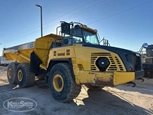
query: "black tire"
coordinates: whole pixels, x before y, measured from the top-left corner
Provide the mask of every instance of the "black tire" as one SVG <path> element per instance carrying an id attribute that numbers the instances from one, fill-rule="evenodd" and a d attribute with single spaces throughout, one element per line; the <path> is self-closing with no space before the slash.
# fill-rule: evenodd
<path id="1" fill-rule="evenodd" d="M 7 71 L 7 78 L 10 84 L 16 84 L 17 83 L 16 80 L 16 69 L 17 67 L 15 62 L 11 62 L 8 66 Z"/>
<path id="2" fill-rule="evenodd" d="M 35 81 L 35 74 L 30 72 L 30 71 L 29 67 L 30 68 L 29 64 L 19 64 L 17 67 L 16 75 L 17 77 L 16 76 L 17 80 L 17 85 L 18 83 L 19 87 L 24 87 L 22 88 L 26 87 L 29 87 L 33 85 Z"/>
<path id="3" fill-rule="evenodd" d="M 99 91 L 102 90 L 103 86 L 93 86 L 89 84 L 84 85 L 90 90 L 95 90 Z"/>
<path id="4" fill-rule="evenodd" d="M 51 91 L 51 93 L 55 100 L 62 102 L 67 102 L 71 101 L 79 95 L 81 88 L 81 86 L 76 84 L 73 78 L 74 76 L 69 65 L 66 63 L 59 63 L 55 65 L 54 65 L 49 74 L 48 83 L 49 87 Z M 58 77 L 58 81 L 56 80 Z"/>

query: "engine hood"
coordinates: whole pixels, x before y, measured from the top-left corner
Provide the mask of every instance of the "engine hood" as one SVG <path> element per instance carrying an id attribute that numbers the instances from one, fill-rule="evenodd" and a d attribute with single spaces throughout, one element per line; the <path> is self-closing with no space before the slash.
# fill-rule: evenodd
<path id="1" fill-rule="evenodd" d="M 108 46 L 97 45 L 91 44 L 87 44 L 83 46 L 86 47 L 91 47 L 101 49 L 105 49 L 105 50 L 113 52 L 119 55 L 119 56 L 123 62 L 127 71 L 129 71 L 130 66 L 131 67 L 134 68 L 134 56 L 140 57 L 140 54 L 132 51 L 120 48 Z"/>

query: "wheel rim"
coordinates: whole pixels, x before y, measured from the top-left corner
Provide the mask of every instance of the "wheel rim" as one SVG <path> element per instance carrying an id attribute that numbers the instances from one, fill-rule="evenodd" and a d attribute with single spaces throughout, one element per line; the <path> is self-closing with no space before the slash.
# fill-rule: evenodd
<path id="1" fill-rule="evenodd" d="M 9 68 L 8 71 L 8 77 L 11 78 L 12 76 L 12 69 Z"/>
<path id="2" fill-rule="evenodd" d="M 63 89 L 64 85 L 64 81 L 61 75 L 60 74 L 56 74 L 53 79 L 53 85 L 54 89 L 58 92 L 61 92 Z"/>
<path id="3" fill-rule="evenodd" d="M 21 81 L 22 81 L 23 77 L 23 74 L 21 70 L 19 70 L 18 73 L 18 80 Z"/>

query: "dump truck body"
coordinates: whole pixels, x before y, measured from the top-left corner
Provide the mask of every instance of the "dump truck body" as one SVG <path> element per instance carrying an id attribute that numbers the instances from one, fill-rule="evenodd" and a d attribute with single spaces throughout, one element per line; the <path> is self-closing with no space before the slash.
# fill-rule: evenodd
<path id="1" fill-rule="evenodd" d="M 106 46 L 101 46 L 98 40 L 97 31 L 79 23 L 76 24 L 72 23 L 61 22 L 61 26 L 60 35 L 50 34 L 46 36 L 37 39 L 33 42 L 19 46 L 4 49 L 4 55 L 7 59 L 14 60 L 18 63 L 12 65 L 8 71 L 8 77 L 11 82 L 11 71 L 12 73 L 11 67 L 13 66 L 17 68 L 16 73 L 13 77 L 17 77 L 18 84 L 22 87 L 30 86 L 34 81 L 26 82 L 29 80 L 23 81 L 28 77 L 36 75 L 36 76 L 43 75 L 51 90 L 53 97 L 57 100 L 62 100 L 62 102 L 66 102 L 73 99 L 80 91 L 80 85 L 84 84 L 93 88 L 97 87 L 110 86 L 115 86 L 127 83 L 140 78 L 143 76 L 143 73 L 140 55 L 138 53 L 123 49 L 114 47 Z M 12 83 L 16 83 L 15 82 L 14 78 Z M 68 92 L 65 96 L 65 91 Z M 28 67 L 29 71 L 26 71 Z M 71 94 L 76 94 L 72 96 Z M 69 97 L 70 94 L 72 97 Z M 32 77 L 30 79 L 34 79 Z"/>
<path id="2" fill-rule="evenodd" d="M 47 35 L 43 37 L 37 39 L 33 42 L 26 43 L 21 45 L 16 46 L 7 48 L 4 48 L 3 53 L 4 56 L 9 60 L 13 60 L 19 63 L 30 63 L 30 57 L 32 52 L 36 52 L 34 53 L 40 58 L 42 62 L 40 66 L 44 69 L 48 68 L 47 67 L 47 63 L 48 55 L 50 47 L 50 45 L 54 39 L 58 38 L 59 36 L 52 34 L 48 34 L 50 35 Z"/>

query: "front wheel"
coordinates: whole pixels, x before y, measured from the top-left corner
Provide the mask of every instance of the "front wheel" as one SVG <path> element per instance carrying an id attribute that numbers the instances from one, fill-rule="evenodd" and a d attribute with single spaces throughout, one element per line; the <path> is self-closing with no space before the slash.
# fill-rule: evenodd
<path id="1" fill-rule="evenodd" d="M 48 84 L 51 91 L 51 93 L 54 98 L 55 99 L 62 102 L 67 102 L 72 100 L 77 97 L 80 92 L 81 88 L 81 86 L 76 84 L 73 78 L 74 76 L 69 65 L 66 63 L 59 63 L 55 65 L 54 65 L 50 72 L 48 80 Z"/>

